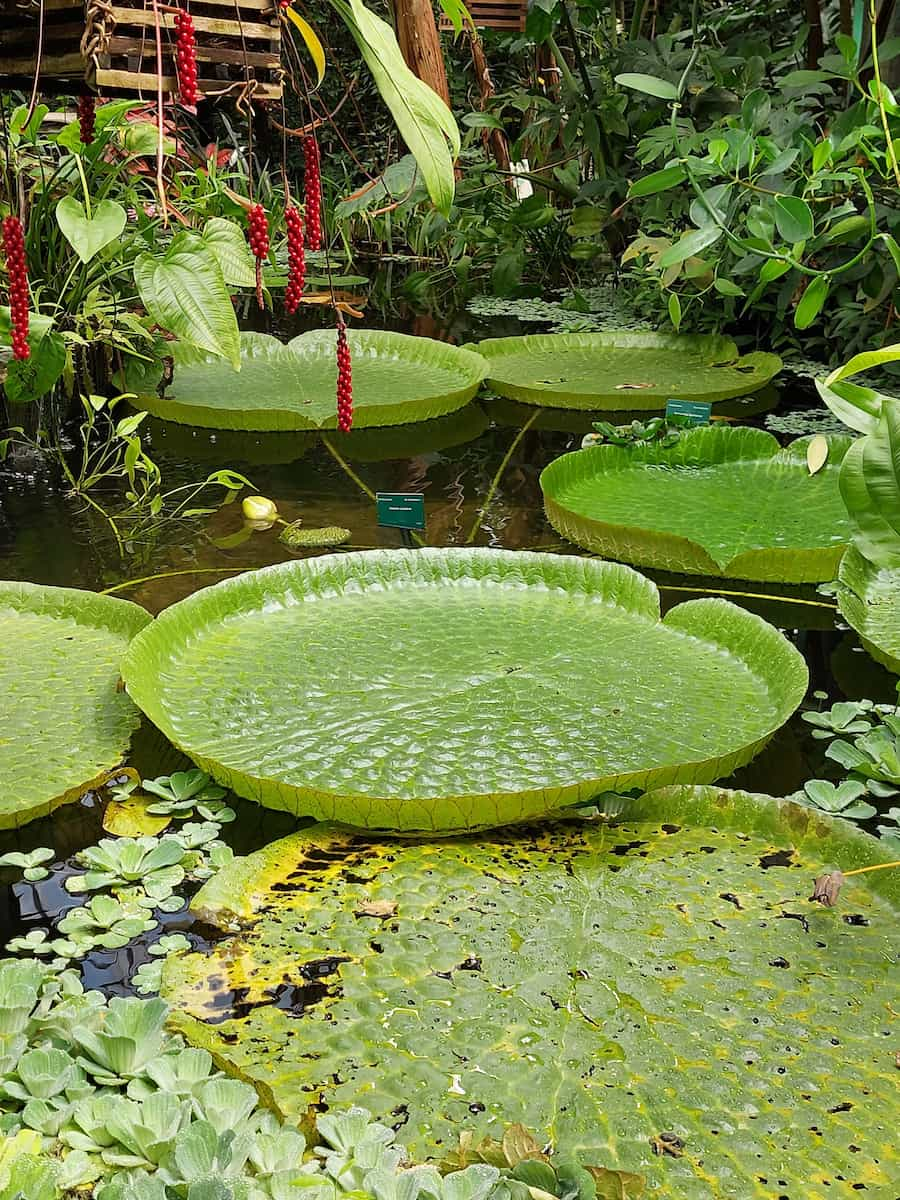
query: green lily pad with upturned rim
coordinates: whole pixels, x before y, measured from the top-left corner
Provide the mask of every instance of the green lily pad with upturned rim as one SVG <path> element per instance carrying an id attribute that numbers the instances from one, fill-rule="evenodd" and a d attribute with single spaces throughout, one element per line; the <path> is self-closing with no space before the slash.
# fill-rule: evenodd
<path id="1" fill-rule="evenodd" d="M 606 332 L 600 333 L 538 334 L 484 340 L 473 347 L 487 360 L 487 384 L 499 394 L 531 404 L 590 410 L 663 410 L 669 398 L 712 403 L 753 393 L 769 383 L 783 366 L 779 356 L 761 351 L 741 356 L 733 340 L 717 335 L 682 335 L 647 332 Z"/>
<path id="2" fill-rule="evenodd" d="M 241 370 L 236 373 L 225 360 L 201 353 L 180 343 L 173 344 L 174 378 L 162 397 L 146 383 L 137 390 L 136 406 L 159 418 L 202 427 L 237 430 L 336 430 L 336 333 L 332 330 L 315 330 L 300 335 L 286 344 L 266 334 L 248 332 L 241 335 Z M 432 419 L 460 409 L 474 397 L 484 376 L 485 364 L 477 353 L 431 339 L 378 330 L 352 330 L 347 332 L 352 358 L 354 402 L 354 428 L 395 425 Z"/>
<path id="3" fill-rule="evenodd" d="M 601 445 L 567 454 L 551 463 L 540 475 L 549 522 L 567 539 L 598 554 L 637 565 L 693 574 L 793 583 L 825 581 L 835 578 L 841 558 L 852 538 L 852 526 L 839 490 L 839 468 L 851 438 L 829 437 L 829 462 L 811 476 L 806 463 L 807 438 L 799 439 L 783 449 L 771 434 L 747 427 L 729 428 L 706 426 L 684 431 L 672 447 Z"/>
<path id="4" fill-rule="evenodd" d="M 608 409 L 595 411 L 569 408 L 539 408 L 536 413 L 534 405 L 509 399 L 503 396 L 491 396 L 485 404 L 488 415 L 496 424 L 512 427 L 520 427 L 527 421 L 531 421 L 530 429 L 569 433 L 585 434 L 594 432 L 594 423 L 602 420 L 615 426 L 629 425 L 636 420 L 645 422 L 653 417 L 649 410 L 637 411 L 633 410 L 613 411 Z M 774 385 L 768 385 L 756 393 L 717 403 L 713 419 L 727 418 L 731 421 L 744 420 L 775 408 L 779 402 L 778 392 Z"/>
<path id="5" fill-rule="evenodd" d="M 900 568 L 879 568 L 862 555 L 856 546 L 851 546 L 842 560 L 838 576 L 837 597 L 840 613 L 857 633 L 867 651 L 880 663 L 896 674 L 900 674 Z"/>
<path id="6" fill-rule="evenodd" d="M 243 575 L 203 590 L 166 610 L 129 650 L 122 669 L 130 695 L 164 733 L 222 784 L 269 807 L 360 826 L 405 831 L 478 828 L 531 818 L 591 797 L 604 789 L 716 780 L 750 759 L 798 706 L 807 688 L 807 668 L 797 650 L 763 620 L 721 600 L 701 599 L 674 607 L 661 621 L 657 587 L 629 568 L 576 557 L 496 550 L 431 548 L 414 551 L 374 551 L 290 562 Z"/>
<path id="7" fill-rule="evenodd" d="M 128 696 L 117 690 L 120 660 L 131 638 L 151 621 L 150 613 L 130 602 L 85 591 L 0 580 L 0 641 L 4 648 L 0 663 L 0 828 L 17 827 L 75 800 L 121 762 L 141 716 Z"/>
<path id="8" fill-rule="evenodd" d="M 397 843 L 327 826 L 309 827 L 223 869 L 190 903 L 197 916 L 230 934 L 210 950 L 166 961 L 162 989 L 177 1027 L 228 1071 L 257 1086 L 265 1102 L 292 1121 L 318 1102 L 333 1108 L 360 1102 L 388 1125 L 402 1106 L 404 1143 L 414 1159 L 445 1157 L 464 1134 L 475 1143 L 519 1122 L 557 1154 L 645 1175 L 648 1194 L 706 1200 L 756 1196 L 832 1200 L 836 1182 L 883 1194 L 897 1167 L 895 1049 L 889 1034 L 899 873 L 885 870 L 846 879 L 836 908 L 809 903 L 814 876 L 888 861 L 879 841 L 846 823 L 789 801 L 708 787 L 671 787 L 639 798 L 614 825 L 576 821 L 510 828 L 475 837 Z M 674 1134 L 681 1155 L 656 1154 L 663 1133 Z"/>

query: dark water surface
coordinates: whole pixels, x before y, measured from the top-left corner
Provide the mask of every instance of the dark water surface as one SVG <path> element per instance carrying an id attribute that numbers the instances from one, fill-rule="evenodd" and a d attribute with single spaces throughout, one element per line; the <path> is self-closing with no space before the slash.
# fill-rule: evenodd
<path id="1" fill-rule="evenodd" d="M 302 519 L 304 528 L 334 525 L 352 530 L 351 550 L 403 545 L 403 534 L 377 527 L 374 503 L 366 491 L 423 492 L 427 506 L 426 543 L 433 546 L 474 545 L 578 554 L 545 521 L 538 477 L 550 460 L 577 447 L 593 421 L 591 415 L 540 411 L 488 397 L 451 416 L 417 425 L 339 435 L 215 433 L 152 421 L 144 425 L 149 454 L 159 465 L 167 488 L 198 480 L 214 469 L 231 467 L 248 476 L 257 492 L 274 500 L 284 520 Z M 103 522 L 69 494 L 57 467 L 47 459 L 24 452 L 0 470 L 0 577 L 94 590 L 111 589 L 156 613 L 194 591 L 236 572 L 302 556 L 278 543 L 278 526 L 240 541 L 243 524 L 239 503 L 228 504 L 190 524 L 165 528 L 121 557 Z M 860 648 L 855 635 L 835 621 L 834 600 L 814 589 L 649 573 L 659 583 L 666 608 L 696 595 L 717 594 L 751 609 L 782 628 L 808 659 L 813 690 L 828 694 L 810 702 L 823 706 L 842 698 L 894 699 L 893 679 Z M 57 855 L 50 878 L 36 884 L 13 882 L 20 873 L 0 868 L 0 945 L 17 933 L 44 926 L 84 900 L 63 889 L 73 853 L 103 836 L 101 799 L 92 795 L 22 829 L 0 834 L 0 851 L 51 846 Z M 809 778 L 824 775 L 822 749 L 798 714 L 774 739 L 766 751 L 727 782 L 776 795 L 794 792 Z M 123 950 L 93 952 L 82 966 L 86 982 L 112 992 L 127 993 L 126 979 L 149 957 L 145 947 L 165 932 L 186 931 L 194 944 L 203 944 L 203 932 L 183 913 L 157 914 L 163 927 Z M 238 817 L 221 834 L 240 853 L 248 852 L 298 827 L 291 817 L 236 799 Z M 787 414 L 821 406 L 810 387 L 788 375 L 778 390 L 727 409 L 737 421 L 764 427 L 767 413 Z M 456 341 L 515 331 L 508 322 L 477 323 L 466 317 L 442 324 L 421 318 L 383 320 L 383 325 Z M 154 729 L 144 727 L 137 737 L 131 762 L 145 776 L 169 773 L 186 762 Z"/>

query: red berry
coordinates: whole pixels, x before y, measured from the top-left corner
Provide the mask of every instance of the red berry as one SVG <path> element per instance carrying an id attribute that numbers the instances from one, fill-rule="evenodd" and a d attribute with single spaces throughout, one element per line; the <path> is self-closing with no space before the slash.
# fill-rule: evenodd
<path id="1" fill-rule="evenodd" d="M 320 249 L 322 244 L 321 203 L 321 182 L 319 150 L 316 138 L 312 135 L 308 135 L 303 140 L 304 168 L 304 198 L 306 221 L 306 236 L 309 249 L 316 251 Z"/>
<path id="2" fill-rule="evenodd" d="M 341 315 L 337 327 L 337 427 L 342 432 L 348 432 L 352 428 L 353 416 L 352 371 L 351 357 L 347 337 L 346 326 Z"/>
<path id="3" fill-rule="evenodd" d="M 195 105 L 201 97 L 197 87 L 196 48 L 193 20 L 190 14 L 180 8 L 174 16 L 174 26 L 176 34 L 176 68 L 180 102 L 187 106 Z"/>
<path id="4" fill-rule="evenodd" d="M 302 220 L 298 209 L 291 204 L 285 211 L 285 217 L 289 265 L 289 276 L 285 294 L 285 304 L 286 310 L 290 315 L 296 312 L 303 294 L 305 279 L 305 253 Z"/>
<path id="5" fill-rule="evenodd" d="M 79 96 L 77 110 L 80 127 L 80 140 L 85 145 L 93 144 L 95 133 L 95 98 L 92 93 L 84 92 Z"/>
<path id="6" fill-rule="evenodd" d="M 27 360 L 30 356 L 30 349 L 27 341 L 29 326 L 29 301 L 23 227 L 19 217 L 11 215 L 4 218 L 2 225 L 3 246 L 8 277 L 13 357 L 18 360 Z"/>

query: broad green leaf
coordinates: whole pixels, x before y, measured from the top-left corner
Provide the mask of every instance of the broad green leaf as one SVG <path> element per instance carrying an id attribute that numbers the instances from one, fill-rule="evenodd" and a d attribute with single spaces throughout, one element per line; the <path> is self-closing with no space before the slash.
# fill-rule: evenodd
<path id="1" fill-rule="evenodd" d="M 719 336 L 620 332 L 575 334 L 543 334 L 485 340 L 476 347 L 488 361 L 487 376 L 492 390 L 512 399 L 559 408 L 631 410 L 664 408 L 669 397 L 713 402 L 754 392 L 770 381 L 782 367 L 776 355 L 757 353 L 741 356 L 732 340 Z"/>
<path id="2" fill-rule="evenodd" d="M 29 332 L 30 357 L 25 360 L 13 360 L 9 362 L 3 387 L 8 401 L 12 404 L 26 404 L 48 394 L 62 377 L 66 363 L 66 347 L 62 336 L 52 332 L 45 332 L 40 338 Z"/>
<path id="3" fill-rule="evenodd" d="M 801 700 L 808 676 L 801 657 L 775 629 L 751 614 L 718 600 L 693 601 L 675 608 L 660 622 L 656 586 L 624 566 L 534 553 L 425 548 L 415 553 L 380 551 L 291 562 L 205 589 L 164 612 L 126 654 L 122 670 L 130 694 L 158 726 L 220 783 L 269 806 L 371 827 L 409 830 L 470 828 L 529 818 L 607 790 L 683 778 L 712 780 L 750 758 Z M 679 693 L 656 706 L 643 701 L 674 674 L 680 679 Z M 215 688 L 216 704 L 199 710 L 188 698 L 206 679 Z M 703 737 L 687 750 L 683 725 L 703 711 Z M 599 657 L 590 647 L 615 646 L 616 652 Z"/>
<path id="4" fill-rule="evenodd" d="M 885 397 L 871 389 L 848 382 L 834 382 L 830 386 L 816 379 L 815 384 L 821 398 L 835 415 L 852 429 L 865 434 L 873 432 L 877 426 L 881 413 Z"/>
<path id="5" fill-rule="evenodd" d="M 298 30 L 315 65 L 318 85 L 322 83 L 326 68 L 325 54 L 319 38 L 312 27 L 289 3 L 283 10 L 285 16 L 294 26 Z"/>
<path id="6" fill-rule="evenodd" d="M 70 195 L 59 200 L 56 209 L 56 219 L 61 231 L 82 262 L 89 263 L 99 251 L 121 236 L 127 222 L 127 213 L 123 206 L 112 200 L 102 200 L 93 207 L 92 214 L 88 218 L 83 204 Z"/>
<path id="7" fill-rule="evenodd" d="M 663 269 L 683 262 L 687 259 L 700 253 L 720 239 L 723 235 L 723 231 L 718 225 L 709 224 L 701 228 L 687 233 L 661 255 L 655 266 Z"/>
<path id="8" fill-rule="evenodd" d="M 669 318 L 677 334 L 681 324 L 682 314 L 682 309 L 680 300 L 677 294 L 673 292 L 668 296 L 667 307 Z"/>
<path id="9" fill-rule="evenodd" d="M 853 532 L 840 495 L 839 465 L 850 439 L 829 438 L 829 463 L 812 477 L 806 463 L 807 439 L 800 439 L 782 451 L 775 437 L 761 430 L 708 426 L 683 432 L 673 447 L 654 443 L 625 447 L 606 444 L 567 454 L 550 464 L 540 475 L 546 512 L 551 524 L 566 538 L 600 555 L 639 565 L 693 573 L 785 582 L 832 580 Z"/>
<path id="10" fill-rule="evenodd" d="M 768 259 L 762 265 L 759 272 L 759 279 L 761 283 L 766 284 L 772 282 L 786 274 L 791 268 L 790 263 L 781 260 L 773 259 Z"/>
<path id="11" fill-rule="evenodd" d="M 223 218 L 213 217 L 206 222 L 200 235 L 204 243 L 216 257 L 226 284 L 237 287 L 256 287 L 256 264 L 243 230 L 233 221 Z"/>
<path id="12" fill-rule="evenodd" d="M 422 81 L 416 77 L 405 63 L 392 28 L 359 0 L 332 0 L 350 30 L 406 145 L 417 161 L 432 201 L 444 215 L 448 216 L 454 193 L 454 161 L 460 150 L 459 132 L 452 114 L 444 102 Z"/>
<path id="13" fill-rule="evenodd" d="M 896 1102 L 885 1003 L 891 997 L 898 897 L 897 873 L 886 869 L 846 879 L 837 911 L 808 903 L 813 879 L 831 869 L 881 865 L 891 858 L 882 843 L 840 820 L 789 801 L 708 787 L 669 787 L 636 799 L 613 826 L 564 822 L 474 838 L 364 839 L 329 825 L 303 830 L 227 867 L 197 895 L 193 907 L 230 936 L 202 952 L 166 961 L 162 991 L 176 1008 L 170 1020 L 235 1074 L 256 1084 L 291 1123 L 303 1118 L 311 1094 L 333 1114 L 364 1096 L 368 1109 L 388 1127 L 398 1105 L 409 1118 L 400 1135 L 411 1159 L 440 1158 L 464 1137 L 472 1148 L 514 1119 L 551 1147 L 563 1197 L 593 1196 L 593 1186 L 577 1191 L 578 1161 L 646 1176 L 645 1196 L 714 1200 L 759 1194 L 759 1178 L 775 1181 L 773 1195 L 823 1199 L 837 1174 L 888 1197 L 895 1168 Z M 654 1138 L 675 1130 L 684 1145 L 681 1157 L 653 1153 Z M 390 921 L 364 916 L 365 904 L 397 906 Z"/>
<path id="14" fill-rule="evenodd" d="M 760 173 L 763 176 L 771 176 L 783 174 L 793 163 L 799 155 L 799 149 L 790 147 L 777 154 L 776 157 L 763 168 Z"/>
<path id="15" fill-rule="evenodd" d="M 862 471 L 867 492 L 872 505 L 879 516 L 886 523 L 893 535 L 879 541 L 877 553 L 870 549 L 867 553 L 880 565 L 900 565 L 900 400 L 884 404 L 877 428 L 862 441 Z"/>
<path id="16" fill-rule="evenodd" d="M 629 186 L 628 198 L 632 199 L 652 195 L 667 190 L 683 182 L 687 176 L 683 166 L 679 164 L 664 168 L 639 179 Z"/>
<path id="17" fill-rule="evenodd" d="M 815 321 L 822 309 L 828 296 L 830 288 L 829 278 L 825 275 L 817 275 L 810 282 L 806 288 L 795 310 L 794 317 L 795 327 L 800 330 L 805 330 Z"/>
<path id="18" fill-rule="evenodd" d="M 812 212 L 808 204 L 801 197 L 791 196 L 778 196 L 772 205 L 775 222 L 780 235 L 789 245 L 805 241 L 813 236 L 814 226 Z"/>
<path id="19" fill-rule="evenodd" d="M 659 77 L 640 73 L 623 73 L 615 76 L 615 81 L 622 86 L 663 100 L 676 100 L 678 95 L 678 90 L 675 84 Z"/>
<path id="20" fill-rule="evenodd" d="M 900 564 L 892 568 L 877 568 L 854 545 L 842 559 L 838 578 L 837 599 L 841 614 L 859 635 L 865 647 L 874 658 L 896 674 L 900 675 Z"/>
<path id="21" fill-rule="evenodd" d="M 163 255 L 141 254 L 134 263 L 134 278 L 142 303 L 153 320 L 182 341 L 203 351 L 226 360 L 238 371 L 241 364 L 240 337 L 234 308 L 216 256 L 196 235 L 182 234 L 175 238 Z"/>
<path id="22" fill-rule="evenodd" d="M 825 385 L 830 387 L 835 383 L 846 379 L 869 369 L 895 362 L 900 361 L 900 343 L 896 343 L 877 350 L 863 352 L 854 356 L 847 362 L 832 372 L 825 380 Z"/>
<path id="23" fill-rule="evenodd" d="M 200 355 L 179 343 L 172 345 L 176 366 L 172 395 L 160 397 L 151 381 L 145 381 L 139 405 L 160 418 L 209 428 L 272 430 L 335 429 L 337 424 L 335 393 L 337 373 L 334 330 L 319 330 L 305 333 L 286 344 L 266 334 L 246 333 L 241 336 L 241 374 L 237 377 L 228 364 L 214 357 Z M 353 361 L 354 427 L 389 425 L 435 418 L 461 408 L 471 400 L 483 379 L 485 364 L 478 354 L 429 339 L 381 331 L 360 331 L 347 334 Z"/>
<path id="24" fill-rule="evenodd" d="M 120 658 L 130 638 L 151 619 L 138 605 L 86 592 L 24 583 L 2 582 L 0 586 L 0 638 L 6 647 L 16 647 L 16 653 L 0 657 L 0 775 L 5 784 L 0 795 L 0 829 L 20 825 L 76 798 L 120 761 L 140 717 L 128 697 L 116 690 Z"/>
<path id="25" fill-rule="evenodd" d="M 155 121 L 136 121 L 126 123 L 121 130 L 121 142 L 127 153 L 139 157 L 154 157 L 158 154 L 160 142 L 158 126 Z M 177 149 L 177 142 L 175 138 L 163 135 L 162 148 L 163 155 L 173 155 Z"/>

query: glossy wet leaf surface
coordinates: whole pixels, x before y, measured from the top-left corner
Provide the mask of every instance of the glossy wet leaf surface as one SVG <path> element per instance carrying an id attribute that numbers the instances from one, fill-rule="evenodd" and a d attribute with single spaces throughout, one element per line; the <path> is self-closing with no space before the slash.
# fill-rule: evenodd
<path id="1" fill-rule="evenodd" d="M 336 344 L 333 330 L 318 330 L 302 334 L 286 344 L 267 334 L 242 333 L 240 373 L 219 357 L 205 356 L 181 345 L 175 347 L 175 379 L 162 398 L 154 389 L 155 380 L 147 380 L 140 390 L 139 406 L 161 418 L 209 428 L 257 430 L 336 429 Z M 353 364 L 354 428 L 393 425 L 439 417 L 461 408 L 471 400 L 481 383 L 485 365 L 478 354 L 437 341 L 384 331 L 352 330 L 348 334 Z"/>
<path id="2" fill-rule="evenodd" d="M 0 828 L 21 825 L 79 794 L 121 761 L 141 717 L 128 696 L 117 690 L 119 662 L 131 637 L 150 620 L 150 615 L 136 605 L 87 592 L 22 583 L 0 582 L 0 726 Z"/>
<path id="3" fill-rule="evenodd" d="M 653 444 L 627 447 L 604 445 L 562 456 L 543 471 L 541 481 L 549 521 L 568 539 L 600 554 L 640 565 L 693 573 L 785 582 L 808 582 L 833 579 L 853 531 L 839 488 L 840 463 L 850 439 L 830 437 L 828 462 L 811 476 L 806 459 L 808 439 L 800 439 L 782 450 L 772 434 L 749 428 L 704 427 L 684 432 L 672 448 Z"/>
<path id="4" fill-rule="evenodd" d="M 841 614 L 860 636 L 869 653 L 890 670 L 900 674 L 900 568 L 876 568 L 853 546 L 842 561 L 838 579 L 837 598 Z"/>
<path id="5" fill-rule="evenodd" d="M 368 827 L 406 830 L 475 828 L 529 818 L 614 788 L 714 780 L 750 759 L 802 700 L 808 675 L 801 656 L 771 625 L 723 601 L 707 599 L 679 605 L 660 622 L 658 592 L 652 583 L 625 567 L 572 557 L 498 551 L 425 549 L 414 552 L 384 551 L 299 561 L 242 576 L 200 592 L 167 610 L 133 647 L 122 669 L 130 693 L 164 733 L 221 783 L 270 807 Z"/>
<path id="6" fill-rule="evenodd" d="M 182 1010 L 178 1026 L 292 1118 L 320 1099 L 330 1106 L 360 1101 L 387 1123 L 398 1123 L 412 1155 L 442 1157 L 465 1130 L 495 1136 L 515 1121 L 583 1160 L 646 1174 L 649 1194 L 697 1198 L 755 1197 L 815 1200 L 862 1191 L 881 1196 L 895 1170 L 896 1071 L 889 1010 L 897 885 L 888 871 L 846 879 L 839 906 L 830 910 L 808 902 L 814 875 L 883 860 L 877 841 L 839 822 L 790 803 L 709 788 L 670 788 L 645 797 L 617 827 L 573 823 L 501 830 L 487 837 L 390 843 L 320 825 L 282 840 L 225 870 L 197 894 L 194 910 L 231 932 L 212 952 L 168 961 L 163 993 Z M 683 1144 L 681 1155 L 653 1152 L 663 1134 Z"/>
<path id="7" fill-rule="evenodd" d="M 781 361 L 776 355 L 758 352 L 741 356 L 731 339 L 710 335 L 671 335 L 647 332 L 609 332 L 524 335 L 520 337 L 487 339 L 475 347 L 488 361 L 487 376 L 489 385 L 501 395 L 528 403 L 565 408 L 663 410 L 669 398 L 714 402 L 751 393 L 766 385 L 781 370 Z"/>

